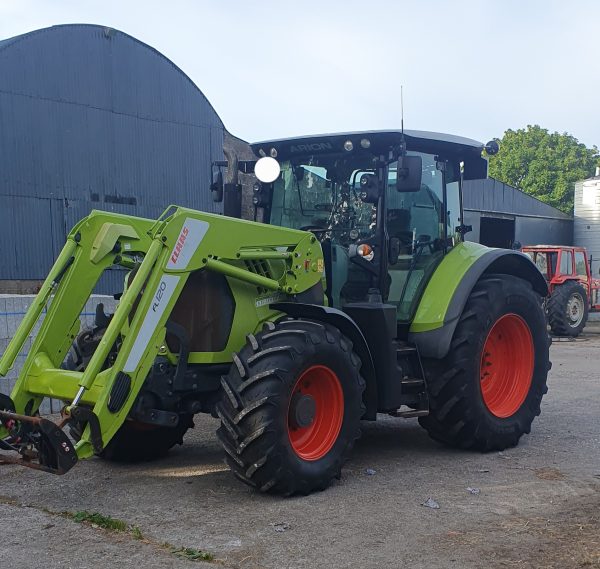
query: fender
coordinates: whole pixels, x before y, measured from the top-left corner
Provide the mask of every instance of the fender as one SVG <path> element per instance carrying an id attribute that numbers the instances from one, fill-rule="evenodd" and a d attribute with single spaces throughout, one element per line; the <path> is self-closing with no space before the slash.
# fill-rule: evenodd
<path id="1" fill-rule="evenodd" d="M 375 420 L 377 409 L 377 385 L 374 364 L 368 345 L 362 332 L 353 319 L 340 310 L 331 307 L 313 304 L 290 302 L 271 303 L 270 308 L 296 318 L 304 318 L 328 323 L 336 327 L 353 342 L 354 350 L 362 361 L 361 374 L 367 383 L 363 398 L 366 406 L 366 412 L 362 419 Z"/>
<path id="2" fill-rule="evenodd" d="M 487 274 L 504 274 L 513 275 L 529 282 L 536 293 L 543 297 L 548 294 L 548 286 L 543 276 L 527 255 L 517 251 L 489 248 L 476 243 L 464 242 L 456 246 L 442 261 L 434 273 L 426 287 L 415 316 L 409 330 L 409 340 L 415 343 L 423 357 L 441 359 L 448 353 L 452 337 L 470 293 L 481 277 Z"/>

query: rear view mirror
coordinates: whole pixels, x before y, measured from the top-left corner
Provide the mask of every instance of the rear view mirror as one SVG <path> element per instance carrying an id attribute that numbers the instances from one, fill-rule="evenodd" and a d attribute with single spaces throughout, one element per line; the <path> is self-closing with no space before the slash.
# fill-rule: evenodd
<path id="1" fill-rule="evenodd" d="M 396 188 L 398 192 L 417 192 L 421 190 L 422 168 L 422 160 L 420 156 L 399 156 L 398 160 L 396 184 Z"/>
<path id="2" fill-rule="evenodd" d="M 213 179 L 210 187 L 212 194 L 213 202 L 219 203 L 223 201 L 223 190 L 224 192 L 223 176 L 220 168 L 214 176 L 213 174 Z"/>
<path id="3" fill-rule="evenodd" d="M 380 195 L 379 186 L 379 182 L 377 178 L 374 174 L 365 173 L 360 178 L 360 197 L 363 202 L 373 204 L 377 203 Z"/>

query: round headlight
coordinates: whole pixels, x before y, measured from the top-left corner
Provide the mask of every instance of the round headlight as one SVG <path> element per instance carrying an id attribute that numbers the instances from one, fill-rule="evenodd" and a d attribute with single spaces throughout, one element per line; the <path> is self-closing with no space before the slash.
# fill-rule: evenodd
<path id="1" fill-rule="evenodd" d="M 348 141 L 345 141 L 343 146 L 346 151 L 352 151 L 353 149 L 353 144 L 351 140 L 346 140 Z"/>
<path id="2" fill-rule="evenodd" d="M 360 144 L 363 149 L 367 149 L 370 147 L 371 143 L 369 139 L 365 138 L 363 138 L 362 140 L 361 138 Z"/>

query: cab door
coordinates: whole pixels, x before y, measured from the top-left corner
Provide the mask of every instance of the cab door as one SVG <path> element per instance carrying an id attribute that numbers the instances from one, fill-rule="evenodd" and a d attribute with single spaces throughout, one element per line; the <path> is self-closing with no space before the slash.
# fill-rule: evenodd
<path id="1" fill-rule="evenodd" d="M 591 299 L 591 295 L 590 284 L 591 280 L 590 269 L 588 264 L 586 260 L 586 254 L 582 251 L 575 250 L 574 254 L 575 268 L 575 272 L 577 279 L 584 287 L 588 296 L 588 299 Z"/>

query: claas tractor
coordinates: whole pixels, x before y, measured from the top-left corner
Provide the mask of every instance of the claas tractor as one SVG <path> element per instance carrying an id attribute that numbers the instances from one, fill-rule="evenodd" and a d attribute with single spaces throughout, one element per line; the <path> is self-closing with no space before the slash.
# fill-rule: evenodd
<path id="1" fill-rule="evenodd" d="M 600 288 L 600 280 L 592 277 L 591 270 L 591 263 L 588 259 L 587 250 L 583 247 L 547 245 L 528 245 L 521 248 L 522 251 L 529 256 L 541 272 L 548 284 L 549 290 L 549 295 L 546 301 L 546 308 L 548 321 L 552 334 L 556 336 L 577 337 L 585 328 L 588 318 L 589 310 L 600 310 L 600 302 L 598 298 L 598 292 Z"/>
<path id="2" fill-rule="evenodd" d="M 488 175 L 483 145 L 467 138 L 424 132 L 383 131 L 306 137 L 253 144 L 257 180 L 252 197 L 256 222 L 171 206 L 157 221 L 95 210 L 72 229 L 64 247 L 0 361 L 0 375 L 6 375 L 42 312 L 46 313 L 11 394 L 0 398 L 3 460 L 58 474 L 68 472 L 78 460 L 96 455 L 107 460 L 136 461 L 160 456 L 180 441 L 197 413 L 209 413 L 219 420 L 217 435 L 234 476 L 261 491 L 289 495 L 323 489 L 339 476 L 365 421 L 375 421 L 379 415 L 416 418 L 435 440 L 462 449 L 493 451 L 515 446 L 539 413 L 549 367 L 549 341 L 542 302 L 548 284 L 525 254 L 466 242 L 461 199 L 462 181 Z M 104 270 L 117 267 L 125 269 L 124 287 L 113 315 L 99 307 L 95 327 L 80 331 L 80 313 Z M 41 417 L 38 410 L 44 397 L 65 402 L 60 418 Z"/>

